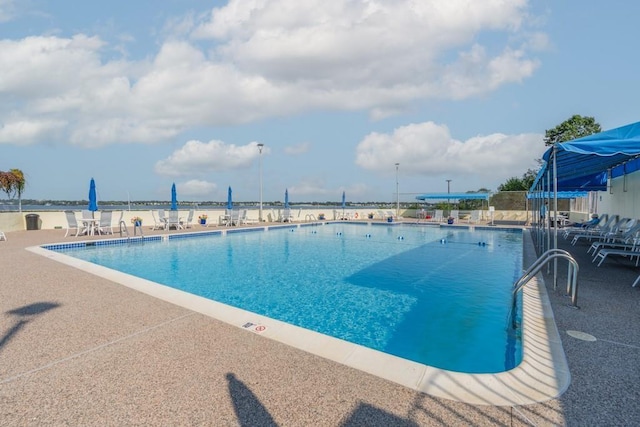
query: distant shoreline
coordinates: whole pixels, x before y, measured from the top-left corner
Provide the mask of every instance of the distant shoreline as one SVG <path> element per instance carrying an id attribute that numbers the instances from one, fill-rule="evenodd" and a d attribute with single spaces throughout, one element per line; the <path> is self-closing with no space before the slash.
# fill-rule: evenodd
<path id="1" fill-rule="evenodd" d="M 109 202 L 98 202 L 98 210 L 139 210 L 168 209 L 172 203 L 165 201 Z M 57 211 L 86 209 L 89 201 L 54 201 L 43 203 L 22 202 L 22 211 Z M 214 209 L 226 209 L 227 202 L 178 202 L 178 209 L 190 209 L 194 208 L 199 210 Z M 323 203 L 290 203 L 290 209 L 342 209 L 341 202 L 333 203 L 325 202 Z M 395 203 L 389 202 L 385 203 L 347 203 L 345 208 L 369 208 L 373 209 L 384 208 L 395 208 Z M 0 212 L 19 212 L 19 206 L 17 201 L 0 201 Z M 259 202 L 234 202 L 233 207 L 254 210 L 259 210 Z M 284 203 L 263 203 L 263 209 L 283 209 Z M 401 208 L 406 208 L 408 204 L 400 203 Z"/>

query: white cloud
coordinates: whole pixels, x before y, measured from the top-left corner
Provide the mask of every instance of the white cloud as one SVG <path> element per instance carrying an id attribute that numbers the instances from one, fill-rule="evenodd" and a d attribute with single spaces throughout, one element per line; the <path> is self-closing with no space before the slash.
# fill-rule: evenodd
<path id="1" fill-rule="evenodd" d="M 190 180 L 183 183 L 176 183 L 176 189 L 177 193 L 183 198 L 207 198 L 207 197 L 211 198 L 217 190 L 217 184 L 202 180 Z"/>
<path id="2" fill-rule="evenodd" d="M 3 124 L 0 124 L 0 144 L 7 143 L 18 145 L 27 145 L 42 141 L 48 137 L 59 132 L 65 127 L 66 123 L 61 120 L 56 120 L 46 119 L 42 120 L 35 118 L 33 119 L 11 119 Z"/>
<path id="3" fill-rule="evenodd" d="M 440 98 L 457 99 L 480 95 L 531 76 L 539 64 L 530 54 L 545 41 L 543 32 L 530 32 L 525 25 L 529 17 L 527 0 L 448 1 L 380 0 L 308 0 L 232 0 L 223 7 L 213 9 L 203 22 L 193 15 L 171 21 L 166 28 L 174 32 L 149 59 L 134 61 L 112 59 L 113 49 L 97 36 L 78 34 L 70 38 L 35 36 L 16 40 L 0 39 L 0 124 L 9 113 L 24 116 L 26 121 L 64 121 L 68 125 L 54 137 L 82 146 L 100 146 L 112 143 L 162 143 L 189 128 L 241 124 L 276 116 L 285 116 L 311 110 L 366 110 L 377 120 L 403 111 L 415 101 Z M 195 26 L 192 42 L 182 36 Z M 0 2 L 0 12 L 12 4 Z M 480 37 L 490 31 L 491 37 Z"/>
<path id="4" fill-rule="evenodd" d="M 385 101 L 385 95 L 404 101 L 448 92 L 435 87 L 443 71 L 457 74 L 449 80 L 469 79 L 468 73 L 486 75 L 493 60 L 513 50 L 506 39 L 491 47 L 499 54 L 475 57 L 472 70 L 464 66 L 469 61 L 463 56 L 451 64 L 444 59 L 452 52 L 469 47 L 479 33 L 485 31 L 500 32 L 509 35 L 520 30 L 527 11 L 527 0 L 470 2 L 465 0 L 442 2 L 431 1 L 417 2 L 409 0 L 313 1 L 302 4 L 296 0 L 250 1 L 233 0 L 226 6 L 212 11 L 211 18 L 194 31 L 194 37 L 215 39 L 221 42 L 217 54 L 246 73 L 259 74 L 270 80 L 299 85 L 312 93 L 325 90 L 333 93 L 327 98 L 339 98 L 345 102 L 348 93 L 361 93 L 369 105 L 356 108 L 369 108 Z M 503 72 L 504 82 L 517 81 L 529 75 L 532 61 L 523 56 L 517 57 L 519 66 L 511 66 Z M 324 99 L 333 103 L 339 99 Z M 489 85 L 483 91 L 494 89 Z"/>
<path id="5" fill-rule="evenodd" d="M 437 177 L 445 175 L 470 179 L 479 178 L 492 184 L 500 183 L 513 176 L 522 176 L 528 169 L 537 167 L 536 159 L 539 159 L 546 148 L 543 143 L 543 135 L 534 134 L 505 135 L 500 133 L 483 136 L 477 136 L 464 141 L 454 140 L 446 126 L 428 122 L 398 127 L 390 134 L 372 133 L 366 136 L 358 145 L 356 151 L 356 164 L 364 169 L 381 172 L 390 172 L 396 163 L 400 163 L 403 175 L 412 176 Z"/>
<path id="6" fill-rule="evenodd" d="M 207 143 L 193 140 L 187 142 L 184 146 L 173 153 L 166 159 L 158 161 L 155 166 L 155 172 L 161 175 L 172 176 L 197 175 L 215 171 L 224 171 L 248 168 L 260 156 L 256 141 L 242 146 L 237 146 L 233 144 L 226 144 L 222 141 L 214 140 Z M 267 155 L 270 151 L 268 147 L 264 147 L 262 155 Z"/>

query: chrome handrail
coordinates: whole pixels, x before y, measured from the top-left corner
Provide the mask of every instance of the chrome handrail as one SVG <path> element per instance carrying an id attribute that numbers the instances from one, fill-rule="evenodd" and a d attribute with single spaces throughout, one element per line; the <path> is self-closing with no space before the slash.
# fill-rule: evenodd
<path id="1" fill-rule="evenodd" d="M 568 262 L 567 287 L 566 295 L 571 296 L 571 307 L 578 309 L 577 301 L 578 295 L 578 289 L 577 276 L 579 268 L 577 261 L 572 257 L 570 253 L 565 250 L 559 249 L 550 249 L 541 255 L 524 273 L 513 285 L 512 298 L 512 310 L 509 315 L 511 319 L 516 302 L 516 294 L 550 261 L 559 258 L 565 258 Z"/>

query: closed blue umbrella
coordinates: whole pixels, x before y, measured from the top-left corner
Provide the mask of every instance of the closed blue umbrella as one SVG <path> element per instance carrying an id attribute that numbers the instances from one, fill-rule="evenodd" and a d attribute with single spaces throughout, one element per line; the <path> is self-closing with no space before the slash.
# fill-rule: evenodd
<path id="1" fill-rule="evenodd" d="M 346 202 L 345 191 L 343 191 L 342 196 L 342 202 L 343 218 L 344 216 L 344 211 L 346 206 Z"/>
<path id="2" fill-rule="evenodd" d="M 89 199 L 88 210 L 93 212 L 98 211 L 97 199 L 95 182 L 94 178 L 91 178 L 89 192 Z"/>
<path id="3" fill-rule="evenodd" d="M 171 206 L 170 210 L 174 211 L 178 210 L 177 203 L 177 199 L 176 188 L 175 183 L 172 184 L 171 193 Z"/>
<path id="4" fill-rule="evenodd" d="M 284 208 L 286 209 L 290 208 L 289 204 L 289 200 L 288 189 L 285 190 Z"/>
<path id="5" fill-rule="evenodd" d="M 232 194 L 232 190 L 230 186 L 229 185 L 228 191 L 227 210 L 231 211 L 232 210 L 233 210 Z"/>

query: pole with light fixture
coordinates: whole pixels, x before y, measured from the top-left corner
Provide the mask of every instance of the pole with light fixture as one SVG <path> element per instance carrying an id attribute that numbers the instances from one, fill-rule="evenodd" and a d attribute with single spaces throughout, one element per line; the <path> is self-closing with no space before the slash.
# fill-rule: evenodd
<path id="1" fill-rule="evenodd" d="M 450 194 L 450 182 L 452 181 L 451 179 L 447 179 L 447 194 Z M 449 211 L 451 211 L 450 200 L 448 197 L 448 207 Z"/>
<path id="2" fill-rule="evenodd" d="M 262 174 L 263 176 L 262 167 L 262 153 L 264 145 L 263 143 L 257 144 L 259 151 L 259 181 L 260 185 L 259 198 L 259 222 L 263 222 L 263 179 Z"/>

